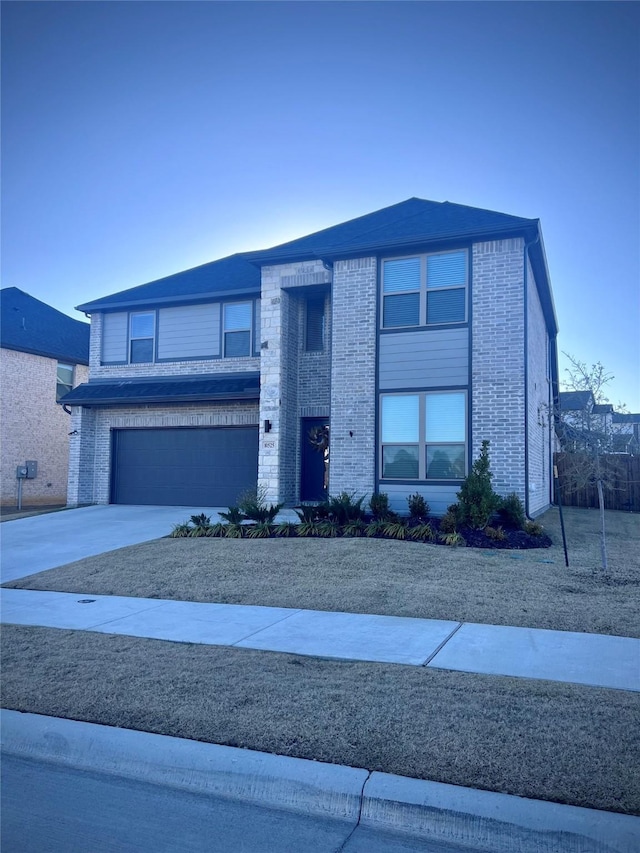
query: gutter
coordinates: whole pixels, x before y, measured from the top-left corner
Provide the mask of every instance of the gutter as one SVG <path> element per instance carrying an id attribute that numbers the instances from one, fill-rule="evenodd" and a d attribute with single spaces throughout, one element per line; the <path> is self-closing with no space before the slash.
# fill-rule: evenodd
<path id="1" fill-rule="evenodd" d="M 75 310 L 81 311 L 88 315 L 92 312 L 105 312 L 119 310 L 125 310 L 138 307 L 175 304 L 186 305 L 194 305 L 216 299 L 231 297 L 243 297 L 260 294 L 260 288 L 252 287 L 239 289 L 210 291 L 204 293 L 159 297 L 147 297 L 130 301 L 111 302 L 107 303 L 99 301 L 84 304 L 76 306 Z"/>

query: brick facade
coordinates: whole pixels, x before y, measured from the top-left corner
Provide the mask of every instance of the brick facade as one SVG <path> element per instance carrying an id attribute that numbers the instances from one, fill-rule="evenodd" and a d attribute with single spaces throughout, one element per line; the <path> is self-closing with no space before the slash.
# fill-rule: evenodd
<path id="1" fill-rule="evenodd" d="M 28 460 L 35 460 L 38 464 L 37 478 L 23 481 L 22 498 L 23 506 L 65 504 L 67 497 L 67 477 L 71 424 L 71 418 L 56 401 L 57 359 L 45 357 L 3 348 L 0 352 L 0 366 L 2 394 L 1 455 L 1 502 L 3 506 L 17 506 L 18 483 L 16 477 L 16 467 Z M 87 381 L 88 369 L 85 365 L 75 365 L 74 386 Z"/>

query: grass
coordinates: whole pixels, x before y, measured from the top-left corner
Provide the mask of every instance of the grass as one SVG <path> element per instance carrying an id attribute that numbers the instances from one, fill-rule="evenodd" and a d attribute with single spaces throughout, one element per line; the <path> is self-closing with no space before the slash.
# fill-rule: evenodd
<path id="1" fill-rule="evenodd" d="M 2 634 L 3 707 L 306 758 L 611 811 L 640 814 L 639 696 L 628 692 L 550 682 L 441 671 L 395 665 L 326 660 L 250 650 L 184 644 L 85 632 L 7 625 Z"/>
<path id="2" fill-rule="evenodd" d="M 565 511 L 571 568 L 565 568 L 557 510 L 551 510 L 541 520 L 555 543 L 549 550 L 496 551 L 467 548 L 447 548 L 420 543 L 359 539 L 283 539 L 279 540 L 162 539 L 93 557 L 7 584 L 11 587 L 101 594 L 370 613 L 588 632 L 640 637 L 640 616 L 637 605 L 640 588 L 640 515 L 608 512 L 610 578 L 603 579 L 599 565 L 598 512 L 571 508 Z"/>

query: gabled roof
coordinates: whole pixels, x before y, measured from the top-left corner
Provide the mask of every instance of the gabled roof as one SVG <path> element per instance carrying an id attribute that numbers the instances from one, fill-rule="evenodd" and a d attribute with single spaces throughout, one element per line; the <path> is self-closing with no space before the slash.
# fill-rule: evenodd
<path id="1" fill-rule="evenodd" d="M 594 402 L 592 391 L 566 391 L 559 393 L 559 407 L 561 411 L 582 411 L 586 410 L 588 406 Z"/>
<path id="2" fill-rule="evenodd" d="M 172 303 L 178 300 L 191 301 L 250 292 L 260 292 L 261 280 L 260 271 L 255 265 L 250 263 L 239 253 L 173 275 L 77 306 L 78 310 L 88 312 L 107 309 L 130 308 L 140 305 Z"/>
<path id="3" fill-rule="evenodd" d="M 611 420 L 615 423 L 640 424 L 640 413 L 618 413 L 614 412 Z"/>
<path id="4" fill-rule="evenodd" d="M 74 364 L 88 364 L 90 328 L 89 324 L 72 318 L 15 287 L 0 289 L 0 342 L 2 347 L 9 349 L 47 357 Z"/>
<path id="5" fill-rule="evenodd" d="M 435 202 L 414 197 L 399 203 L 269 249 L 234 255 L 78 306 L 79 310 L 87 312 L 133 308 L 137 306 L 195 301 L 260 292 L 260 266 L 317 259 L 329 261 L 372 254 L 422 250 L 426 248 L 442 249 L 462 243 L 520 236 L 526 239 L 546 322 L 552 338 L 558 331 L 539 221 L 448 202 Z"/>
<path id="6" fill-rule="evenodd" d="M 377 252 L 412 245 L 466 239 L 485 235 L 521 234 L 528 229 L 533 235 L 537 232 L 538 220 L 521 218 L 493 211 L 446 202 L 436 202 L 413 197 L 405 201 L 266 250 L 248 253 L 244 256 L 262 264 L 277 263 L 315 258 L 336 258 L 357 255 L 367 251 Z"/>
<path id="7" fill-rule="evenodd" d="M 259 400 L 260 386 L 259 372 L 228 374 L 185 379 L 167 378 L 155 378 L 102 381 L 94 381 L 78 386 L 58 401 L 64 405 L 89 407 L 93 405 L 125 405 L 131 403 L 194 402 L 216 400 Z"/>

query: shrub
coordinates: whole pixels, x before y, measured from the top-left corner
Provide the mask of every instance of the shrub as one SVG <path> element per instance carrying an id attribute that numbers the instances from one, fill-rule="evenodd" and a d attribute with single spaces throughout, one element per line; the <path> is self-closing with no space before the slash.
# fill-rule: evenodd
<path id="1" fill-rule="evenodd" d="M 330 497 L 326 503 L 329 518 L 338 524 L 343 525 L 349 522 L 358 520 L 363 518 L 364 514 L 362 507 L 364 496 L 356 499 L 354 493 L 343 492 L 336 496 Z"/>
<path id="2" fill-rule="evenodd" d="M 245 520 L 245 516 L 238 506 L 233 506 L 228 508 L 228 511 L 219 513 L 222 519 L 230 525 L 240 525 L 243 520 Z"/>
<path id="3" fill-rule="evenodd" d="M 370 538 L 372 538 L 383 534 L 384 530 L 385 523 L 380 519 L 374 519 L 365 527 L 365 535 Z"/>
<path id="4" fill-rule="evenodd" d="M 319 525 L 318 522 L 311 520 L 307 521 L 301 521 L 297 528 L 297 535 L 300 537 L 313 537 L 318 535 L 318 529 Z"/>
<path id="5" fill-rule="evenodd" d="M 350 537 L 361 537 L 365 531 L 366 527 L 364 520 L 358 519 L 345 524 L 343 528 L 343 535 Z"/>
<path id="6" fill-rule="evenodd" d="M 404 522 L 400 521 L 389 521 L 383 524 L 383 532 L 386 537 L 401 540 L 407 539 L 407 528 Z"/>
<path id="7" fill-rule="evenodd" d="M 488 538 L 497 541 L 505 541 L 508 537 L 501 526 L 495 527 L 487 526 L 485 529 L 485 533 Z"/>
<path id="8" fill-rule="evenodd" d="M 502 522 L 519 530 L 523 529 L 526 521 L 526 516 L 522 502 L 516 493 L 512 492 L 501 500 L 501 504 L 498 510 L 498 516 Z"/>
<path id="9" fill-rule="evenodd" d="M 407 500 L 410 518 L 419 520 L 427 518 L 430 512 L 430 508 L 423 496 L 418 493 L 416 493 L 409 496 Z"/>
<path id="10" fill-rule="evenodd" d="M 334 519 L 328 519 L 320 522 L 317 526 L 317 530 L 316 535 L 325 538 L 332 538 L 340 535 L 340 525 Z"/>
<path id="11" fill-rule="evenodd" d="M 532 536 L 542 536 L 544 532 L 543 526 L 537 522 L 533 521 L 526 521 L 524 525 L 524 531 L 528 534 Z"/>
<path id="12" fill-rule="evenodd" d="M 494 492 L 491 482 L 492 474 L 490 470 L 489 449 L 489 441 L 483 440 L 479 457 L 474 461 L 472 469 L 463 482 L 460 490 L 457 494 L 459 501 L 459 522 L 477 530 L 483 530 L 500 505 L 502 499 Z"/>
<path id="13" fill-rule="evenodd" d="M 459 532 L 454 531 L 449 533 L 441 533 L 439 537 L 440 539 L 445 545 L 453 547 L 461 546 L 467 544 Z"/>
<path id="14" fill-rule="evenodd" d="M 244 533 L 243 526 L 239 523 L 235 523 L 231 522 L 223 526 L 224 532 L 224 536 L 227 538 L 242 538 Z"/>
<path id="15" fill-rule="evenodd" d="M 196 527 L 206 527 L 210 525 L 211 519 L 203 513 L 197 515 L 192 515 L 190 518 L 191 523 Z"/>
<path id="16" fill-rule="evenodd" d="M 254 491 L 245 492 L 238 500 L 238 507 L 246 518 L 261 523 L 265 522 L 272 523 L 284 504 L 268 504 L 266 500 L 266 491 L 265 487 L 259 487 Z"/>
<path id="17" fill-rule="evenodd" d="M 297 532 L 297 525 L 291 522 L 287 521 L 283 521 L 275 527 L 275 535 L 281 537 L 291 537 L 296 536 Z"/>
<path id="18" fill-rule="evenodd" d="M 294 509 L 301 523 L 312 523 L 318 519 L 318 515 L 317 506 L 314 504 L 302 504 Z"/>
<path id="19" fill-rule="evenodd" d="M 191 530 L 191 526 L 186 522 L 182 523 L 176 524 L 170 534 L 170 538 L 182 538 L 190 536 Z"/>
<path id="20" fill-rule="evenodd" d="M 372 494 L 372 495 L 369 501 L 369 506 L 375 520 L 384 520 L 390 517 L 389 500 L 388 494 L 381 492 Z"/>
<path id="21" fill-rule="evenodd" d="M 446 534 L 456 532 L 458 524 L 458 518 L 457 505 L 451 505 L 441 519 L 439 525 L 440 531 Z"/>
<path id="22" fill-rule="evenodd" d="M 409 534 L 410 538 L 419 541 L 433 541 L 435 537 L 435 533 L 432 527 L 428 522 L 424 524 L 416 525 L 409 530 Z"/>
<path id="23" fill-rule="evenodd" d="M 270 538 L 272 531 L 270 524 L 266 521 L 262 521 L 246 529 L 246 536 L 249 538 Z"/>

